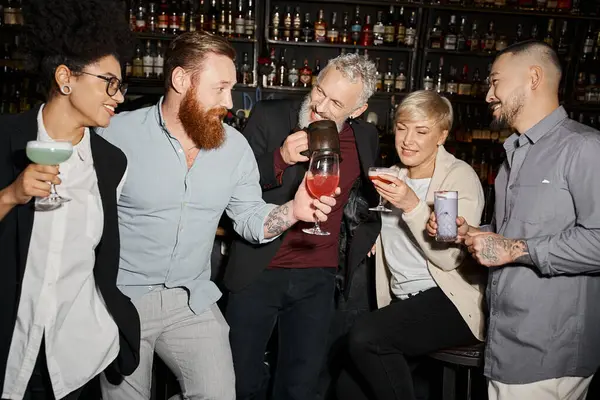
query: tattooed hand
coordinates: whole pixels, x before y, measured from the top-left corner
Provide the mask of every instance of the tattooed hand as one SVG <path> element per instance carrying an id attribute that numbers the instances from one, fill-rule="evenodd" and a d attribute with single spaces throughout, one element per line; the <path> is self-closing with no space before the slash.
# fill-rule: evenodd
<path id="1" fill-rule="evenodd" d="M 494 233 L 479 232 L 475 233 L 468 233 L 465 244 L 472 255 L 480 264 L 488 267 L 501 266 L 512 263 L 517 263 L 530 265 L 534 264 L 531 259 L 526 241 L 519 239 L 509 239 Z"/>

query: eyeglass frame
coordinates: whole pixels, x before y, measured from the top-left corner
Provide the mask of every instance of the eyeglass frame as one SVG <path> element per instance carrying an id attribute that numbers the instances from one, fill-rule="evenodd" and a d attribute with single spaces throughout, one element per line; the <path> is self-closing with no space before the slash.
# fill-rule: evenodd
<path id="1" fill-rule="evenodd" d="M 106 93 L 111 97 L 115 96 L 119 90 L 124 97 L 128 89 L 128 84 L 122 81 L 118 78 L 113 76 L 111 77 L 89 73 L 84 71 L 80 71 L 80 73 L 92 76 L 104 80 L 107 84 L 106 89 Z M 109 91 L 111 85 L 111 81 L 116 81 L 118 82 L 118 86 L 116 90 L 112 95 Z"/>

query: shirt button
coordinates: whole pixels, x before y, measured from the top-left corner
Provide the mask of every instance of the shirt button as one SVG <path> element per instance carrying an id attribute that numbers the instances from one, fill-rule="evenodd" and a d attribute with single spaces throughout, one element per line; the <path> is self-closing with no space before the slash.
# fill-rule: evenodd
<path id="1" fill-rule="evenodd" d="M 509 189 L 512 189 L 510 190 L 514 189 L 515 185 L 513 184 L 512 183 L 509 187 Z"/>
<path id="2" fill-rule="evenodd" d="M 497 316 L 497 312 L 495 311 L 493 311 L 492 314 L 493 316 Z"/>
<path id="3" fill-rule="evenodd" d="M 179 149 L 178 152 L 181 153 L 184 151 L 181 149 Z"/>
<path id="4" fill-rule="evenodd" d="M 492 285 L 495 286 L 497 285 L 497 281 L 492 281 Z"/>
<path id="5" fill-rule="evenodd" d="M 506 223 L 507 222 L 507 218 L 505 218 L 507 217 L 503 218 L 503 222 Z"/>

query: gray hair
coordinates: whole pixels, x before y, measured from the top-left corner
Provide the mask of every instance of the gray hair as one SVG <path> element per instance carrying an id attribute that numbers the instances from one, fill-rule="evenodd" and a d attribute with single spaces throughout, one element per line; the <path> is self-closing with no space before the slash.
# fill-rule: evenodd
<path id="1" fill-rule="evenodd" d="M 376 81 L 377 69 L 375 63 L 364 56 L 353 53 L 341 55 L 333 59 L 330 59 L 326 67 L 322 70 L 317 78 L 317 82 L 320 82 L 325 73 L 330 67 L 334 67 L 353 83 L 357 83 L 360 78 L 363 84 L 362 92 L 357 105 L 359 107 L 366 103 L 376 90 Z"/>

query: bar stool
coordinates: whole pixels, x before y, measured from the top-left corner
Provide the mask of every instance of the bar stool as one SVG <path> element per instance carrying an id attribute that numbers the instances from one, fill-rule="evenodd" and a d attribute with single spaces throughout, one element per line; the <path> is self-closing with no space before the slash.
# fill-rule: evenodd
<path id="1" fill-rule="evenodd" d="M 465 366 L 467 370 L 467 387 L 466 400 L 471 400 L 472 392 L 472 378 L 471 374 L 472 370 L 480 368 L 483 364 L 484 343 L 481 343 L 476 345 L 456 348 L 446 349 L 438 351 L 429 355 L 430 358 L 443 362 L 443 373 L 442 396 L 442 400 L 456 400 L 457 373 L 458 369 Z"/>

